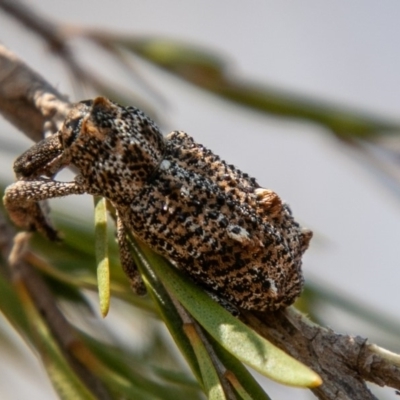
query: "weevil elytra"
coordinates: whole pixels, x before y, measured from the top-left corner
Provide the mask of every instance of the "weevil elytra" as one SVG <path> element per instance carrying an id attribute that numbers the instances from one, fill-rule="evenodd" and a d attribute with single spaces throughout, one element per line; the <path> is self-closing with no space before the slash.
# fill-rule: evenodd
<path id="1" fill-rule="evenodd" d="M 117 210 L 117 238 L 120 246 L 122 264 L 138 293 L 144 291 L 143 283 L 130 257 L 125 235 L 128 230 L 158 253 L 166 257 L 207 291 L 239 308 L 262 311 L 278 309 L 292 304 L 301 291 L 303 284 L 301 258 L 308 246 L 313 232 L 301 228 L 294 219 L 289 208 L 274 191 L 260 187 L 254 179 L 224 161 L 183 132 L 175 131 L 163 137 L 155 123 L 135 107 L 123 107 L 103 97 L 78 103 L 73 107 L 59 132 L 35 145 L 16 160 L 14 168 L 19 180 L 7 188 L 3 201 L 13 221 L 22 228 L 40 231 L 51 239 L 57 238 L 57 233 L 51 224 L 42 200 L 74 194 L 87 193 L 106 197 Z M 53 179 L 56 172 L 69 165 L 75 166 L 80 171 L 73 182 L 60 182 Z"/>

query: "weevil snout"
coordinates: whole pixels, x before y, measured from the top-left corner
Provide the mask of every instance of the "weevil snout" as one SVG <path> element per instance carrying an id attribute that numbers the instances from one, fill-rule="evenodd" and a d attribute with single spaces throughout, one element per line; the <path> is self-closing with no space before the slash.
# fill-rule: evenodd
<path id="1" fill-rule="evenodd" d="M 59 134 L 55 134 L 39 142 L 33 146 L 16 159 L 13 168 L 18 178 L 28 178 L 44 176 L 52 177 L 61 167 L 63 161 L 61 161 L 63 149 L 60 141 Z"/>

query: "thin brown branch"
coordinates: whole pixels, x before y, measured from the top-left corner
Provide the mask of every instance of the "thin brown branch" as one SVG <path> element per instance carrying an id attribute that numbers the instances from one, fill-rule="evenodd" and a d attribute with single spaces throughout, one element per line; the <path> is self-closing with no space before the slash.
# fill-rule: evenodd
<path id="1" fill-rule="evenodd" d="M 359 353 L 358 364 L 360 375 L 364 379 L 381 386 L 389 386 L 400 390 L 400 355 L 393 353 L 374 344 L 366 342 Z"/>
<path id="2" fill-rule="evenodd" d="M 54 54 L 60 57 L 66 67 L 68 68 L 74 83 L 80 88 L 85 87 L 90 87 L 108 97 L 115 97 L 126 100 L 132 104 L 134 103 L 145 111 L 157 121 L 160 117 L 149 103 L 122 85 L 117 84 L 96 74 L 77 60 L 69 44 L 69 39 L 76 36 L 80 36 L 90 40 L 102 49 L 114 54 L 118 59 L 119 63 L 129 72 L 133 74 L 138 82 L 145 88 L 147 92 L 151 95 L 165 107 L 166 103 L 156 89 L 152 88 L 150 84 L 140 75 L 138 70 L 132 63 L 128 66 L 128 61 L 124 59 L 122 53 L 105 45 L 105 39 L 101 40 L 101 35 L 92 34 L 93 31 L 85 28 L 60 25 L 54 23 L 49 19 L 37 14 L 35 10 L 18 1 L 14 1 L 0 0 L 0 9 L 6 12 L 31 31 L 45 41 Z"/>
<path id="3" fill-rule="evenodd" d="M 45 40 L 50 43 L 52 49 L 56 50 L 62 48 L 64 45 L 64 39 L 60 34 L 56 25 L 50 22 L 37 13 L 36 13 L 34 9 L 30 8 L 24 4 L 17 0 L 0 0 L 0 7 L 10 15 L 11 15 L 22 23 L 28 28 L 35 31 Z"/>
<path id="4" fill-rule="evenodd" d="M 23 132 L 27 136 L 35 141 L 42 139 L 45 131 L 54 132 L 59 128 L 69 110 L 69 103 L 67 97 L 62 95 L 42 77 L 30 68 L 9 50 L 4 46 L 0 44 L 0 111 L 4 117 Z"/>
<path id="5" fill-rule="evenodd" d="M 71 52 L 61 29 L 49 20 L 40 15 L 36 14 L 35 10 L 18 1 L 14 1 L 0 0 L 0 8 L 2 9 L 21 23 L 27 28 L 43 39 L 49 46 L 51 50 L 59 55 L 70 69 L 75 78 L 79 80 L 83 83 L 88 83 L 94 86 L 102 87 L 103 86 L 102 82 L 79 65 L 76 61 Z"/>
<path id="6" fill-rule="evenodd" d="M 290 307 L 284 311 L 270 314 L 258 314 L 246 312 L 244 316 L 245 322 L 263 336 L 294 357 L 309 366 L 320 375 L 323 380 L 323 385 L 312 390 L 319 399 L 339 399 L 366 400 L 375 398 L 366 386 L 365 381 L 369 381 L 381 386 L 389 386 L 400 390 L 400 356 L 369 343 L 363 338 L 359 336 L 354 337 L 337 333 L 331 330 L 312 323 L 309 319 L 294 308 Z"/>

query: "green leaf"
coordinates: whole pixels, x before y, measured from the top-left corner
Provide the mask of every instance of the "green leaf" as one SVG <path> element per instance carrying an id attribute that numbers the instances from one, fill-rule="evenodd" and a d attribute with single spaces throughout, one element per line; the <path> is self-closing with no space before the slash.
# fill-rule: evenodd
<path id="1" fill-rule="evenodd" d="M 189 45 L 176 41 L 158 38 L 129 38 L 115 37 L 114 40 L 120 46 L 134 52 L 166 69 L 176 72 L 183 76 L 190 76 L 194 74 L 205 77 L 216 77 L 221 75 L 228 65 L 223 58 L 208 50 L 193 45 Z"/>
<path id="2" fill-rule="evenodd" d="M 158 398 L 178 400 L 189 398 L 196 400 L 200 398 L 199 394 L 200 388 L 193 379 L 184 373 L 170 370 L 166 371 L 162 370 L 158 367 L 149 366 L 152 358 L 147 358 L 143 359 L 140 355 L 127 348 L 120 348 L 101 341 L 81 332 L 81 336 L 84 340 L 85 344 L 90 350 L 101 362 L 96 361 L 90 369 L 102 376 L 110 389 L 115 392 L 122 393 L 128 398 Z M 132 397 L 132 393 L 130 387 L 134 387 L 137 391 L 141 391 L 141 396 Z M 179 367 L 170 359 L 168 359 L 168 368 Z M 160 355 L 155 353 L 155 362 L 159 361 Z M 126 386 L 126 382 L 131 383 Z M 155 347 L 151 345 L 152 350 Z"/>
<path id="3" fill-rule="evenodd" d="M 222 362 L 227 369 L 226 377 L 238 394 L 243 400 L 251 399 L 264 400 L 271 400 L 260 385 L 239 360 L 231 354 L 216 341 L 212 338 L 209 338 L 212 344 L 213 348 L 221 362 Z"/>
<path id="4" fill-rule="evenodd" d="M 142 273 L 143 278 L 149 293 L 153 299 L 166 325 L 189 365 L 197 380 L 202 383 L 202 377 L 198 361 L 191 344 L 183 329 L 183 322 L 164 286 L 158 277 L 149 266 L 137 243 L 130 237 L 134 251 L 132 255 L 136 264 Z"/>
<path id="5" fill-rule="evenodd" d="M 14 328 L 18 330 L 21 334 L 23 332 L 26 338 L 31 336 L 30 326 L 24 310 L 15 291 L 15 289 L 11 282 L 4 278 L 3 274 L 0 274 L 0 310 Z"/>
<path id="6" fill-rule="evenodd" d="M 208 352 L 203 342 L 197 333 L 194 324 L 186 324 L 184 327 L 185 332 L 191 343 L 197 358 L 202 376 L 205 392 L 209 400 L 227 400 L 217 372 Z"/>
<path id="7" fill-rule="evenodd" d="M 107 219 L 106 201 L 104 197 L 94 196 L 95 210 L 95 249 L 97 268 L 97 275 L 99 295 L 100 309 L 102 316 L 105 317 L 109 311 L 110 299 L 110 274 L 108 254 Z"/>
<path id="8" fill-rule="evenodd" d="M 217 304 L 203 291 L 180 273 L 163 258 L 153 252 L 143 244 L 135 241 L 146 259 L 167 289 L 178 299 L 189 312 L 218 343 L 236 357 L 262 374 L 280 383 L 292 386 L 303 387 L 316 387 L 322 383 L 320 377 L 308 367 L 293 358 L 256 333 Z"/>

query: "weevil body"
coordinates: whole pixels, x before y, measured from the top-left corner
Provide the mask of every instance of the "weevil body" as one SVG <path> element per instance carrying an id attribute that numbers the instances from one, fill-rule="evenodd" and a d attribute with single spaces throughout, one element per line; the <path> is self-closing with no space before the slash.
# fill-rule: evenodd
<path id="1" fill-rule="evenodd" d="M 195 282 L 220 298 L 240 308 L 263 311 L 274 310 L 290 305 L 300 293 L 303 285 L 301 258 L 312 236 L 311 231 L 301 228 L 292 216 L 290 209 L 273 191 L 261 188 L 254 179 L 224 161 L 183 132 L 172 132 L 164 138 L 155 124 L 137 108 L 123 107 L 102 97 L 93 100 L 85 101 L 74 106 L 58 133 L 34 146 L 16 160 L 14 168 L 20 180 L 7 188 L 4 200 L 13 220 L 21 227 L 40 230 L 52 239 L 57 236 L 41 206 L 40 200 L 76 193 L 102 195 L 112 202 L 118 213 L 119 241 L 122 252 L 121 260 L 131 280 L 138 286 L 142 285 L 135 269 L 130 263 L 125 241 L 127 229 L 155 251 L 168 258 L 180 269 L 186 272 Z M 59 169 L 71 164 L 78 168 L 79 174 L 73 182 L 57 182 L 51 178 Z"/>

